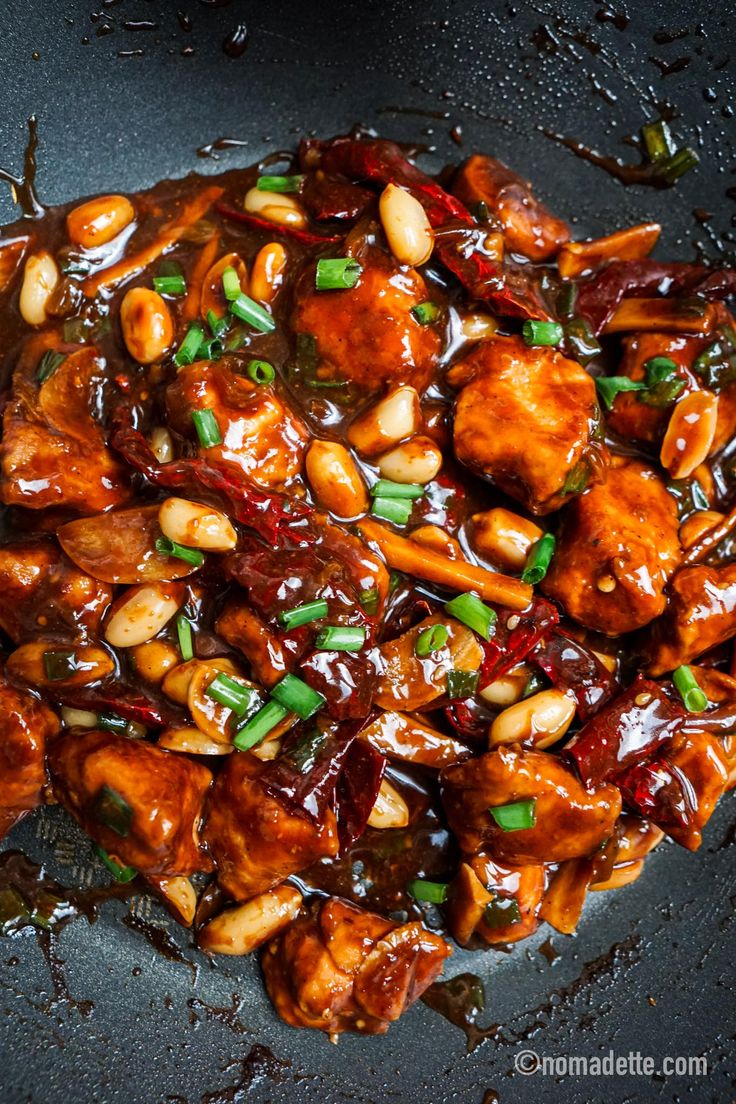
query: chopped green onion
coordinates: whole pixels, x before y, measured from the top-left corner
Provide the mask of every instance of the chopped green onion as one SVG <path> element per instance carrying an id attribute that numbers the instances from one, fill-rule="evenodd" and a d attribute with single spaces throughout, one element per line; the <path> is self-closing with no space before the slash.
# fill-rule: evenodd
<path id="1" fill-rule="evenodd" d="M 651 161 L 655 163 L 667 160 L 675 151 L 676 147 L 671 135 L 670 128 L 664 120 L 660 119 L 646 124 L 640 129 L 648 157 Z"/>
<path id="2" fill-rule="evenodd" d="M 275 701 L 269 701 L 257 713 L 236 729 L 232 742 L 238 750 L 245 751 L 259 743 L 288 715 L 290 710 Z"/>
<path id="3" fill-rule="evenodd" d="M 66 358 L 65 354 L 62 354 L 49 349 L 44 354 L 39 362 L 36 374 L 36 378 L 39 383 L 42 383 L 49 379 Z"/>
<path id="4" fill-rule="evenodd" d="M 435 904 L 441 904 L 445 902 L 448 892 L 448 885 L 445 883 L 441 883 L 419 878 L 409 882 L 407 888 L 408 892 L 415 900 Z"/>
<path id="5" fill-rule="evenodd" d="M 424 629 L 418 636 L 415 645 L 415 654 L 419 657 L 425 657 L 436 651 L 442 649 L 446 644 L 449 638 L 449 629 L 443 624 L 435 624 Z"/>
<path id="6" fill-rule="evenodd" d="M 183 276 L 179 275 L 170 275 L 168 276 L 158 276 L 153 278 L 153 284 L 154 290 L 160 294 L 175 296 L 180 296 L 185 294 L 187 290 L 186 282 Z"/>
<path id="7" fill-rule="evenodd" d="M 525 699 L 535 694 L 544 688 L 545 684 L 545 678 L 537 671 L 532 671 L 528 678 L 522 694 L 522 699 Z"/>
<path id="8" fill-rule="evenodd" d="M 228 266 L 223 270 L 221 279 L 223 290 L 225 297 L 229 302 L 235 300 L 241 295 L 242 290 L 238 274 L 234 267 Z"/>
<path id="9" fill-rule="evenodd" d="M 186 662 L 190 660 L 194 657 L 192 630 L 191 622 L 181 613 L 177 618 L 176 624 L 179 648 L 182 659 Z"/>
<path id="10" fill-rule="evenodd" d="M 128 728 L 128 720 L 113 712 L 102 712 L 97 715 L 97 724 L 99 728 L 116 733 L 125 734 Z"/>
<path id="11" fill-rule="evenodd" d="M 291 609 L 279 615 L 279 620 L 284 628 L 288 630 L 298 627 L 328 615 L 328 603 L 324 600 L 316 600 Z"/>
<path id="12" fill-rule="evenodd" d="M 98 856 L 114 876 L 119 883 L 124 884 L 133 880 L 137 875 L 137 870 L 130 866 L 124 866 L 119 863 L 100 846 L 96 843 L 93 848 Z"/>
<path id="13" fill-rule="evenodd" d="M 500 928 L 521 922 L 521 915 L 519 906 L 515 897 L 505 897 L 494 895 L 493 899 L 486 907 L 483 914 L 484 923 L 492 929 Z"/>
<path id="14" fill-rule="evenodd" d="M 572 494 L 580 494 L 587 487 L 591 474 L 591 465 L 587 459 L 580 459 L 568 473 L 564 482 L 561 493 L 565 495 Z"/>
<path id="15" fill-rule="evenodd" d="M 213 336 L 214 337 L 221 340 L 229 329 L 230 319 L 226 313 L 220 319 L 211 308 L 207 313 L 207 322 Z"/>
<path id="16" fill-rule="evenodd" d="M 248 710 L 254 699 L 257 695 L 257 691 L 249 687 L 244 687 L 226 674 L 218 673 L 206 690 L 206 695 L 229 709 L 238 716 L 243 716 Z"/>
<path id="17" fill-rule="evenodd" d="M 271 690 L 272 697 L 289 711 L 295 713 L 303 720 L 309 719 L 321 708 L 325 701 L 325 697 L 296 676 L 288 673 Z"/>
<path id="18" fill-rule="evenodd" d="M 319 650 L 326 650 L 356 652 L 361 650 L 365 642 L 366 636 L 366 631 L 364 627 L 341 626 L 327 626 L 319 632 L 315 640 L 315 647 Z"/>
<path id="19" fill-rule="evenodd" d="M 201 551 L 183 546 L 163 536 L 156 539 L 155 546 L 160 555 L 178 558 L 185 562 L 198 567 L 204 562 L 204 555 Z"/>
<path id="20" fill-rule="evenodd" d="M 85 344 L 92 331 L 92 324 L 88 318 L 75 317 L 66 320 L 63 325 L 62 330 L 64 342 Z"/>
<path id="21" fill-rule="evenodd" d="M 61 681 L 71 676 L 77 670 L 76 655 L 73 650 L 50 650 L 43 653 L 43 663 L 45 676 L 48 681 Z"/>
<path id="22" fill-rule="evenodd" d="M 492 807 L 488 810 L 497 825 L 503 832 L 509 832 L 533 828 L 536 823 L 535 809 L 536 799 L 526 799 L 500 806 Z"/>
<path id="23" fill-rule="evenodd" d="M 227 334 L 224 344 L 227 351 L 232 352 L 237 350 L 246 344 L 248 340 L 247 337 L 241 326 L 237 326 L 232 331 Z"/>
<path id="24" fill-rule="evenodd" d="M 371 487 L 370 492 L 371 496 L 375 498 L 379 497 L 383 498 L 400 499 L 416 499 L 420 497 L 424 494 L 425 488 L 419 484 L 408 483 L 406 484 L 380 479 Z"/>
<path id="25" fill-rule="evenodd" d="M 646 386 L 651 387 L 658 383 L 671 380 L 677 371 L 677 366 L 675 362 L 668 357 L 658 356 L 649 359 L 643 365 L 646 375 Z"/>
<path id="26" fill-rule="evenodd" d="M 523 582 L 536 586 L 546 575 L 554 553 L 556 543 L 554 535 L 547 533 L 533 544 L 528 555 L 525 567 L 521 577 Z"/>
<path id="27" fill-rule="evenodd" d="M 528 320 L 523 323 L 522 332 L 525 343 L 530 346 L 558 346 L 562 340 L 564 335 L 563 327 L 558 323 L 535 320 Z"/>
<path id="28" fill-rule="evenodd" d="M 697 682 L 690 667 L 686 665 L 682 665 L 673 672 L 672 678 L 675 686 L 678 691 L 687 710 L 694 713 L 699 713 L 706 709 L 708 702 L 708 698 Z"/>
<path id="29" fill-rule="evenodd" d="M 271 332 L 276 329 L 276 324 L 271 314 L 251 298 L 242 292 L 238 298 L 231 302 L 230 309 L 233 315 L 260 332 Z"/>
<path id="30" fill-rule="evenodd" d="M 316 726 L 302 736 L 284 752 L 284 759 L 302 774 L 307 774 L 312 770 L 320 753 L 330 739 L 329 732 L 324 731 Z"/>
<path id="31" fill-rule="evenodd" d="M 223 354 L 224 350 L 222 341 L 218 338 L 213 337 L 203 340 L 198 350 L 196 360 L 219 360 Z"/>
<path id="32" fill-rule="evenodd" d="M 492 222 L 490 210 L 487 203 L 481 200 L 474 204 L 470 209 L 476 222 L 479 223 L 487 223 Z"/>
<path id="33" fill-rule="evenodd" d="M 558 315 L 565 320 L 572 320 L 576 304 L 578 291 L 575 281 L 569 281 L 563 283 L 560 287 L 557 298 L 556 307 Z"/>
<path id="34" fill-rule="evenodd" d="M 172 259 L 163 259 L 158 266 L 158 274 L 161 276 L 183 276 L 183 271 L 180 264 L 176 261 Z"/>
<path id="35" fill-rule="evenodd" d="M 246 370 L 248 377 L 257 384 L 262 385 L 266 385 L 273 382 L 276 374 L 273 366 L 267 361 L 258 359 L 254 359 L 249 362 Z"/>
<path id="36" fill-rule="evenodd" d="M 265 175 L 259 176 L 256 186 L 258 190 L 276 193 L 295 193 L 299 191 L 304 178 L 304 174 L 296 174 L 292 175 Z"/>
<path id="37" fill-rule="evenodd" d="M 222 438 L 214 411 L 208 408 L 200 410 L 196 410 L 192 412 L 192 419 L 201 445 L 205 448 L 216 446 L 222 443 Z"/>
<path id="38" fill-rule="evenodd" d="M 360 592 L 359 601 L 362 608 L 368 615 L 374 615 L 377 611 L 379 598 L 379 594 L 377 588 L 374 588 Z"/>
<path id="39" fill-rule="evenodd" d="M 197 323 L 193 323 L 189 328 L 181 344 L 174 357 L 174 361 L 178 367 L 187 366 L 194 362 L 205 335 L 202 327 Z"/>
<path id="40" fill-rule="evenodd" d="M 564 326 L 565 337 L 566 343 L 572 353 L 581 364 L 586 365 L 602 352 L 601 347 L 586 319 L 576 317 Z"/>
<path id="41" fill-rule="evenodd" d="M 661 408 L 671 405 L 685 388 L 687 382 L 680 377 L 668 380 L 664 380 L 649 387 L 640 396 L 640 402 L 652 407 Z"/>
<path id="42" fill-rule="evenodd" d="M 686 173 L 698 165 L 700 159 L 697 153 L 692 149 L 688 147 L 683 147 L 676 152 L 673 156 L 661 164 L 660 174 L 671 184 L 675 182 Z"/>
<path id="43" fill-rule="evenodd" d="M 718 329 L 716 340 L 699 354 L 693 364 L 693 370 L 702 378 L 705 385 L 708 389 L 718 392 L 730 384 L 736 381 L 736 331 L 732 326 L 724 325 Z"/>
<path id="44" fill-rule="evenodd" d="M 598 393 L 607 409 L 611 410 L 618 394 L 623 392 L 640 391 L 647 389 L 647 384 L 642 381 L 635 381 L 626 376 L 612 376 L 608 377 L 596 377 L 595 382 Z"/>
<path id="45" fill-rule="evenodd" d="M 408 521 L 413 508 L 412 499 L 406 498 L 397 499 L 393 498 L 375 497 L 370 511 L 372 515 L 392 522 L 396 525 L 405 525 Z"/>
<path id="46" fill-rule="evenodd" d="M 453 669 L 447 672 L 446 679 L 447 695 L 450 700 L 462 700 L 471 696 L 476 692 L 479 681 L 479 673 L 472 671 L 465 671 Z"/>
<path id="47" fill-rule="evenodd" d="M 96 819 L 123 838 L 128 836 L 132 822 L 133 810 L 121 794 L 106 784 L 101 787 L 97 796 L 94 807 Z"/>
<path id="48" fill-rule="evenodd" d="M 353 258 L 347 257 L 345 258 L 322 258 L 318 260 L 316 268 L 315 283 L 316 290 L 320 291 L 344 289 L 351 289 L 356 285 L 362 272 L 362 265 Z"/>
<path id="49" fill-rule="evenodd" d="M 492 627 L 497 619 L 497 612 L 483 603 L 474 593 L 463 593 L 445 604 L 445 610 L 479 635 L 486 640 L 490 639 Z"/>
<path id="50" fill-rule="evenodd" d="M 698 510 L 708 510 L 710 506 L 709 501 L 699 481 L 694 478 L 691 485 L 691 495 L 693 506 Z"/>
<path id="51" fill-rule="evenodd" d="M 411 308 L 411 314 L 418 323 L 423 326 L 429 325 L 436 322 L 440 315 L 440 307 L 435 303 L 431 301 L 424 301 Z"/>

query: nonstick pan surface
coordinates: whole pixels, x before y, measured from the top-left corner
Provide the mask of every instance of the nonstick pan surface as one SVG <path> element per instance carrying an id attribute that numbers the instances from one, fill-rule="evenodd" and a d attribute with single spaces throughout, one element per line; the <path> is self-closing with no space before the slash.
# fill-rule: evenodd
<path id="1" fill-rule="evenodd" d="M 654 217 L 665 224 L 659 254 L 681 259 L 733 250 L 735 213 L 733 14 L 717 3 L 467 2 L 272 3 L 141 0 L 22 2 L 1 2 L 3 79 L 0 89 L 0 164 L 20 170 L 28 115 L 39 117 L 39 193 L 48 204 L 103 190 L 134 190 L 194 170 L 208 173 L 251 162 L 270 149 L 290 146 L 306 131 L 329 136 L 360 122 L 387 135 L 430 147 L 420 163 L 432 169 L 477 149 L 495 154 L 534 181 L 537 192 L 584 237 Z M 277 1019 L 262 989 L 256 958 L 208 961 L 155 905 L 138 900 L 133 928 L 120 923 L 129 905 L 110 902 L 94 925 L 80 919 L 64 929 L 48 963 L 34 937 L 0 942 L 0 1100 L 5 1104 L 164 1104 L 226 1104 L 232 1102 L 456 1104 L 733 1100 L 732 1041 L 736 1024 L 732 965 L 736 893 L 733 801 L 725 798 L 696 856 L 667 843 L 656 851 L 639 882 L 616 893 L 593 894 L 574 940 L 543 930 L 508 954 L 455 952 L 446 974 L 475 973 L 486 983 L 486 1009 L 479 1019 L 500 1029 L 468 1055 L 464 1033 L 420 1003 L 381 1039 L 343 1036 L 335 1047 L 318 1033 L 292 1031 Z M 671 117 L 676 135 L 699 151 L 702 166 L 669 191 L 628 188 L 544 135 L 542 126 L 627 160 L 637 156 L 621 139 L 661 113 Z M 22 848 L 68 886 L 88 881 L 90 848 L 59 809 L 50 808 L 24 822 L 4 845 Z M 643 1054 L 660 1069 L 664 1056 L 705 1056 L 708 1076 L 622 1075 L 524 1075 L 514 1069 L 521 1050 L 549 1057 Z M 222 42 L 241 24 L 246 47 L 238 58 L 227 57 Z M 204 158 L 195 152 L 224 136 L 244 143 Z M 162 955 L 141 933 L 150 924 L 164 930 Z M 16 216 L 7 197 L 0 213 L 6 221 Z"/>

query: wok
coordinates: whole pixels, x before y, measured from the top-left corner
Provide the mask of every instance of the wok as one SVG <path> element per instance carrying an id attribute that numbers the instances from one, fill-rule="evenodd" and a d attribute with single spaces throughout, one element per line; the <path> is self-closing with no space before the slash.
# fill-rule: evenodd
<path id="1" fill-rule="evenodd" d="M 633 4 L 524 0 L 331 3 L 117 0 L 2 2 L 3 66 L 0 159 L 7 169 L 20 170 L 28 115 L 39 117 L 39 192 L 47 204 L 98 191 L 135 189 L 194 170 L 207 173 L 249 162 L 309 131 L 328 136 L 361 122 L 393 137 L 429 147 L 421 162 L 431 168 L 477 149 L 491 152 L 534 180 L 538 193 L 583 236 L 656 217 L 665 227 L 659 255 L 682 258 L 732 249 L 734 220 L 733 23 L 724 6 L 694 2 Z M 421 1003 L 383 1038 L 344 1036 L 335 1048 L 320 1033 L 296 1032 L 279 1022 L 262 989 L 255 958 L 210 961 L 188 946 L 188 937 L 151 904 L 136 902 L 137 931 L 120 924 L 128 906 L 110 902 L 94 925 L 81 919 L 64 929 L 49 964 L 33 937 L 0 943 L 0 1097 L 5 1104 L 93 1101 L 103 1104 L 215 1104 L 245 1101 L 471 1104 L 694 1099 L 731 1100 L 730 1054 L 735 1023 L 731 965 L 734 915 L 733 802 L 724 800 L 696 857 L 666 843 L 655 852 L 639 882 L 617 893 L 592 894 L 576 939 L 552 935 L 554 964 L 547 929 L 506 954 L 454 952 L 447 974 L 476 973 L 486 983 L 487 1005 L 480 1022 L 501 1024 L 499 1031 L 467 1055 L 464 1034 Z M 541 133 L 542 126 L 631 160 L 637 155 L 620 140 L 660 113 L 671 116 L 679 139 L 697 147 L 702 166 L 669 191 L 625 186 Z M 547 1056 L 625 1054 L 706 1056 L 709 1076 L 522 1076 L 513 1065 L 521 1049 Z M 5 845 L 23 848 L 67 885 L 86 881 L 90 851 L 59 809 L 50 808 L 22 823 Z M 246 46 L 240 57 L 227 57 L 222 42 L 241 23 Z M 140 932 L 148 922 L 171 933 L 159 938 L 169 957 L 155 950 Z M 199 158 L 196 151 L 226 135 L 243 144 Z M 3 197 L 1 215 L 15 217 L 9 197 Z"/>

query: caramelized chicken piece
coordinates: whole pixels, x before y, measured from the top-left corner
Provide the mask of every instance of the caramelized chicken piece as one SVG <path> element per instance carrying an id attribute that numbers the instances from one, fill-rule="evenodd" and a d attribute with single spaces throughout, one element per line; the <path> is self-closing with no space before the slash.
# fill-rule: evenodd
<path id="1" fill-rule="evenodd" d="M 97 730 L 70 729 L 50 747 L 48 760 L 55 796 L 94 841 L 120 860 L 145 874 L 160 875 L 186 875 L 211 867 L 200 846 L 198 835 L 204 800 L 212 780 L 211 772 L 201 764 L 154 746 L 144 741 Z"/>
<path id="2" fill-rule="evenodd" d="M 599 413 L 593 380 L 578 363 L 547 347 L 527 347 L 520 338 L 498 338 L 480 344 L 473 353 L 450 370 L 447 377 L 451 385 L 462 389 L 455 403 L 454 445 L 457 458 L 474 471 L 492 480 L 501 490 L 523 503 L 534 514 L 545 514 L 560 507 L 568 497 L 598 478 L 605 450 L 593 439 Z"/>
<path id="3" fill-rule="evenodd" d="M 21 817 L 41 803 L 42 789 L 46 781 L 45 758 L 45 743 L 59 731 L 59 720 L 50 709 L 29 692 L 16 688 L 0 675 L 0 840 Z"/>
<path id="4" fill-rule="evenodd" d="M 95 513 L 121 503 L 129 497 L 128 483 L 122 466 L 107 448 L 104 433 L 94 414 L 101 404 L 105 383 L 105 362 L 92 347 L 86 347 L 67 356 L 44 382 L 38 384 L 36 358 L 31 356 L 31 350 L 42 348 L 34 342 L 22 358 L 14 374 L 12 395 L 3 415 L 3 439 L 0 448 L 0 497 L 5 504 L 14 504 L 36 509 L 52 506 L 70 507 L 82 513 Z"/>
<path id="5" fill-rule="evenodd" d="M 297 285 L 297 298 L 292 323 L 296 333 L 314 338 L 316 365 L 306 370 L 318 380 L 345 380 L 353 383 L 364 393 L 375 391 L 385 386 L 408 384 L 423 392 L 430 382 L 440 351 L 440 336 L 436 327 L 419 323 L 411 313 L 413 308 L 431 297 L 423 278 L 414 269 L 398 266 L 386 253 L 373 249 L 359 259 L 363 269 L 355 288 L 325 292 L 315 290 L 314 265 L 308 266 Z"/>
<path id="6" fill-rule="evenodd" d="M 607 481 L 577 498 L 564 512 L 555 555 L 542 587 L 546 595 L 561 603 L 568 614 L 588 628 L 615 635 L 635 630 L 649 623 L 663 611 L 665 604 L 664 586 L 677 567 L 681 555 L 676 504 L 661 478 L 654 470 L 636 460 L 616 458 L 609 469 Z"/>
<path id="7" fill-rule="evenodd" d="M 494 861 L 483 852 L 465 859 L 450 887 L 447 906 L 448 925 L 456 941 L 464 947 L 475 933 L 488 945 L 511 943 L 525 938 L 538 928 L 538 913 L 545 888 L 545 869 L 542 863 L 517 866 L 505 865 Z"/>
<path id="8" fill-rule="evenodd" d="M 175 380 L 165 393 L 171 427 L 189 439 L 196 438 L 192 415 L 194 411 L 208 409 L 213 411 L 223 443 L 207 448 L 200 447 L 200 454 L 212 460 L 230 462 L 238 467 L 248 476 L 265 487 L 276 487 L 285 484 L 300 471 L 307 442 L 307 430 L 270 386 L 258 385 L 240 375 L 224 360 L 217 362 L 199 361 L 180 370 Z"/>
<path id="9" fill-rule="evenodd" d="M 320 827 L 286 808 L 280 801 L 268 794 L 258 778 L 266 765 L 248 752 L 231 754 L 217 777 L 209 805 L 204 833 L 205 841 L 217 867 L 219 884 L 237 900 L 246 900 L 271 888 L 318 859 L 337 855 L 338 843 L 334 814 L 328 810 Z"/>
<path id="10" fill-rule="evenodd" d="M 453 184 L 453 193 L 467 206 L 472 209 L 482 202 L 501 224 L 507 248 L 511 251 L 521 253 L 535 261 L 543 261 L 553 257 L 570 237 L 570 230 L 562 220 L 552 215 L 533 194 L 531 184 L 498 160 L 480 155 L 473 155 L 458 171 Z"/>
<path id="11" fill-rule="evenodd" d="M 543 752 L 522 750 L 513 744 L 485 754 L 479 758 L 450 766 L 441 775 L 443 802 L 449 824 L 463 850 L 472 854 L 484 849 L 494 860 L 514 864 L 557 862 L 589 855 L 610 835 L 621 809 L 621 795 L 615 786 L 608 784 L 586 790 L 575 773 L 557 757 Z M 499 828 L 489 809 L 530 800 L 534 802 L 534 827 L 505 831 Z"/>
<path id="12" fill-rule="evenodd" d="M 366 1034 L 381 1034 L 409 1008 L 438 977 L 451 950 L 445 941 L 416 922 L 399 925 L 338 898 L 330 898 L 315 905 L 311 913 L 299 917 L 285 932 L 267 946 L 262 959 L 265 982 L 271 1000 L 282 1019 L 293 1027 L 312 1027 L 335 1035 L 348 1030 Z"/>
<path id="13" fill-rule="evenodd" d="M 473 632 L 461 623 L 451 618 L 438 614 L 427 618 L 397 638 L 381 645 L 381 671 L 377 685 L 375 702 L 384 709 L 414 710 L 423 707 L 446 693 L 447 672 L 451 670 L 471 672 L 479 670 L 484 655 Z M 421 634 L 432 629 L 436 625 L 444 625 L 449 633 L 445 644 L 423 657 L 416 654 L 417 642 Z"/>
<path id="14" fill-rule="evenodd" d="M 52 539 L 40 541 L 27 540 L 0 547 L 0 627 L 16 643 L 31 639 L 37 632 L 71 629 L 76 633 L 95 635 L 105 610 L 112 600 L 112 587 L 96 580 L 70 563 Z"/>
<path id="15" fill-rule="evenodd" d="M 649 671 L 654 675 L 660 675 L 692 660 L 710 649 L 736 635 L 736 563 L 719 566 L 698 565 L 684 568 L 676 574 L 670 586 L 670 599 L 668 608 L 661 620 L 652 629 L 652 644 Z"/>
<path id="16" fill-rule="evenodd" d="M 242 652 L 249 661 L 253 674 L 257 681 L 267 688 L 273 687 L 293 666 L 297 657 L 291 657 L 277 636 L 251 608 L 242 597 L 230 596 L 215 623 L 215 631 L 232 647 Z"/>
<path id="17" fill-rule="evenodd" d="M 698 387 L 697 378 L 691 370 L 693 361 L 708 343 L 708 339 L 677 334 L 653 333 L 641 333 L 625 336 L 622 341 L 623 356 L 615 374 L 627 377 L 637 382 L 646 381 L 645 363 L 656 357 L 666 357 L 677 366 L 677 377 L 685 386 L 678 392 L 678 396 Z M 660 442 L 667 427 L 672 408 L 670 402 L 654 405 L 648 392 L 618 392 L 607 418 L 610 428 L 624 438 L 654 443 Z"/>

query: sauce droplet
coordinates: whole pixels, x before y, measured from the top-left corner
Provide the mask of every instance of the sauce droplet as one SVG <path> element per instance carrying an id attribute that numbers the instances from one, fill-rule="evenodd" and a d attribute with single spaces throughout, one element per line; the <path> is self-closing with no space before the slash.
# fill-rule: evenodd
<path id="1" fill-rule="evenodd" d="M 240 23 L 235 26 L 226 37 L 223 42 L 222 48 L 224 53 L 229 57 L 235 59 L 240 57 L 246 50 L 248 43 L 248 31 L 245 23 Z"/>

